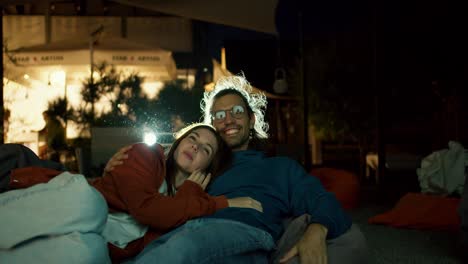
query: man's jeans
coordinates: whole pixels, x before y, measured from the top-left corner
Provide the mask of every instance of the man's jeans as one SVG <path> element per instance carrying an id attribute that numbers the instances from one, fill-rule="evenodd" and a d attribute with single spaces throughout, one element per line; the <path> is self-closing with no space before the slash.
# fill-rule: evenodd
<path id="1" fill-rule="evenodd" d="M 268 263 L 268 252 L 274 249 L 275 245 L 274 241 L 270 234 L 260 229 L 235 221 L 223 219 L 206 218 L 192 220 L 180 227 L 164 235 L 151 243 L 135 258 L 134 263 L 170 263 L 172 264 L 181 263 Z"/>

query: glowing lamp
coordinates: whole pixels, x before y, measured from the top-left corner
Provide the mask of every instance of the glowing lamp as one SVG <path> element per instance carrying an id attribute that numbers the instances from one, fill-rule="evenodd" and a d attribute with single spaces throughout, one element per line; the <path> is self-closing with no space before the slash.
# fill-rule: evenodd
<path id="1" fill-rule="evenodd" d="M 145 131 L 143 140 L 145 144 L 150 145 L 154 145 L 157 141 L 157 137 L 155 133 L 153 132 L 146 132 Z"/>

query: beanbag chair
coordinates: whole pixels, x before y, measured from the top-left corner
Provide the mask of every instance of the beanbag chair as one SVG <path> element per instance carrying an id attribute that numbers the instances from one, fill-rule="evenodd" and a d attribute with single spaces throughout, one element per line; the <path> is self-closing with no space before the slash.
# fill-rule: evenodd
<path id="1" fill-rule="evenodd" d="M 53 264 L 70 263 L 79 263 L 102 264 L 110 263 L 106 240 L 100 235 L 106 223 L 108 208 L 104 197 L 95 189 L 90 186 L 84 176 L 67 172 L 63 172 L 45 184 L 37 184 L 28 188 L 7 191 L 0 194 L 0 254 L 0 263 L 49 263 Z"/>
<path id="2" fill-rule="evenodd" d="M 373 224 L 382 224 L 400 228 L 407 228 L 427 230 L 440 230 L 457 231 L 460 227 L 460 220 L 457 211 L 458 206 L 460 202 L 460 198 L 453 198 L 417 193 L 406 193 L 398 202 L 392 210 L 372 217 L 368 219 L 368 223 Z"/>
<path id="3" fill-rule="evenodd" d="M 310 173 L 313 176 L 318 177 L 321 182 L 326 190 L 335 194 L 336 198 L 340 202 L 344 209 L 352 209 L 358 207 L 360 185 L 359 182 L 358 177 L 354 174 L 350 172 L 343 170 L 331 168 L 320 168 L 316 169 L 312 169 Z"/>

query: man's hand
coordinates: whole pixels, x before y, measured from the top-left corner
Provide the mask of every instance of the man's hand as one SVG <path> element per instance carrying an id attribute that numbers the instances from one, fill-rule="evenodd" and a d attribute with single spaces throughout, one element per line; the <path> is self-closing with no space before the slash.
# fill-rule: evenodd
<path id="1" fill-rule="evenodd" d="M 108 173 L 113 170 L 116 166 L 123 164 L 123 160 L 127 159 L 129 155 L 125 154 L 132 148 L 132 145 L 121 148 L 117 153 L 115 153 L 112 157 L 107 163 L 104 169 L 104 175 Z"/>
<path id="2" fill-rule="evenodd" d="M 315 223 L 308 226 L 307 230 L 297 244 L 280 259 L 280 263 L 285 263 L 292 258 L 297 255 L 299 255 L 299 259 L 301 264 L 327 264 L 327 254 L 326 237 L 328 232 L 327 228 L 320 224 Z"/>

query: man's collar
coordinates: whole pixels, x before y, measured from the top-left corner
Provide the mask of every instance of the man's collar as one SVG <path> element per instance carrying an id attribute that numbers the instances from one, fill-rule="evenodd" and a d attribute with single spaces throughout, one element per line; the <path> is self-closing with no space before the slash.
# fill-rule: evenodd
<path id="1" fill-rule="evenodd" d="M 234 163 L 238 163 L 255 160 L 258 159 L 262 159 L 265 155 L 263 152 L 255 150 L 244 150 L 240 151 L 237 151 L 233 152 L 234 162 Z"/>

